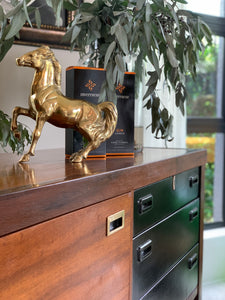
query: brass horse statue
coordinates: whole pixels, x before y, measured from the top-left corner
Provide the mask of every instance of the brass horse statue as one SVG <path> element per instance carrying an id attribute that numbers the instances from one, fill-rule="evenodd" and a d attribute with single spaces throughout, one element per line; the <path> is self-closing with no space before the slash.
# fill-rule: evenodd
<path id="1" fill-rule="evenodd" d="M 20 139 L 20 134 L 17 128 L 17 116 L 22 115 L 30 117 L 36 121 L 36 125 L 33 132 L 31 145 L 27 153 L 21 157 L 20 162 L 27 162 L 35 153 L 35 148 L 42 131 L 45 122 L 48 122 L 58 127 L 65 128 L 72 128 L 82 134 L 88 141 L 87 146 L 78 152 L 72 154 L 69 159 L 73 162 L 80 162 L 87 157 L 89 152 L 99 147 L 99 145 L 113 134 L 117 123 L 118 114 L 116 106 L 111 102 L 103 102 L 95 105 L 83 100 L 75 99 L 71 99 L 64 96 L 61 91 L 61 67 L 54 54 L 48 46 L 43 46 L 35 50 L 27 53 L 16 60 L 18 66 L 25 66 L 34 68 L 35 72 L 29 98 L 29 108 L 15 107 L 13 113 L 11 129 L 16 137 Z"/>

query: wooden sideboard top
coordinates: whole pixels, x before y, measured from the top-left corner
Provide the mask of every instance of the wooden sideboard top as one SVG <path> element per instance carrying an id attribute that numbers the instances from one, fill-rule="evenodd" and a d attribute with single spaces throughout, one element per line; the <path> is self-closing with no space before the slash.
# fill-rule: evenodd
<path id="1" fill-rule="evenodd" d="M 88 160 L 82 163 L 76 164 L 72 164 L 65 158 L 64 149 L 48 150 L 39 150 L 29 163 L 21 164 L 18 163 L 19 156 L 12 154 L 0 154 L 0 236 L 10 233 L 73 211 L 128 192 L 146 185 L 195 167 L 204 165 L 206 161 L 206 150 L 171 149 L 151 148 L 145 148 L 142 153 L 137 153 L 134 158 L 130 157 L 116 158 L 108 158 L 105 160 Z"/>

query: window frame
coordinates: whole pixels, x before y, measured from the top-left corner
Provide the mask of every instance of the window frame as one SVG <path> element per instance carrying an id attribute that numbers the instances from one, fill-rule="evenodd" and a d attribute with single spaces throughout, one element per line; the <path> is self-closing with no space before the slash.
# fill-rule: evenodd
<path id="1" fill-rule="evenodd" d="M 197 117 L 187 117 L 187 134 L 194 133 L 223 133 L 225 136 L 225 64 L 223 65 L 222 94 L 222 98 L 221 117 L 217 118 Z M 225 38 L 225 17 L 220 17 L 202 14 L 196 13 L 204 22 L 206 22 L 211 29 L 214 35 L 220 36 Z M 223 222 L 216 222 L 204 224 L 204 229 L 212 229 L 225 226 L 225 166 L 223 166 L 223 197 L 222 201 L 223 205 L 222 210 Z M 224 50 L 223 48 L 224 57 L 225 59 L 225 42 L 224 44 Z M 225 137 L 224 139 L 224 150 L 225 148 Z M 224 162 L 225 160 L 225 150 L 224 152 Z"/>

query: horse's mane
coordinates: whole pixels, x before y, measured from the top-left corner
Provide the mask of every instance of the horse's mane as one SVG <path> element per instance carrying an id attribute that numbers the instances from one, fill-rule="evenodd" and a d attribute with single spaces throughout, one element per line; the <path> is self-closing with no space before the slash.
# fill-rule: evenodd
<path id="1" fill-rule="evenodd" d="M 38 49 L 44 57 L 46 59 L 50 59 L 52 61 L 54 69 L 55 69 L 55 81 L 58 86 L 61 87 L 61 66 L 58 61 L 55 57 L 53 51 L 47 46 L 43 46 Z"/>

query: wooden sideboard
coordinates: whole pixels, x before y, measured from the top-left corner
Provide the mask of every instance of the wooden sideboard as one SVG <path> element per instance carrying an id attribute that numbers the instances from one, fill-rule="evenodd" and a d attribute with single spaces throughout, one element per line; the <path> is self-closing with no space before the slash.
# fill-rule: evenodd
<path id="1" fill-rule="evenodd" d="M 134 227 L 134 195 L 143 188 L 171 178 L 174 190 L 176 190 L 175 181 L 178 175 L 197 168 L 199 176 L 199 186 L 198 194 L 200 209 L 198 224 L 198 246 L 198 267 L 197 271 L 198 279 L 195 286 L 188 296 L 188 299 L 201 299 L 202 255 L 203 221 L 203 187 L 204 165 L 206 161 L 206 151 L 202 150 L 170 149 L 147 148 L 133 157 L 109 158 L 105 160 L 88 160 L 80 164 L 72 164 L 65 158 L 63 149 L 37 151 L 36 156 L 32 158 L 30 163 L 24 164 L 17 164 L 18 156 L 11 154 L 0 154 L 0 299 L 24 299 L 41 300 L 55 299 L 126 300 L 132 299 L 133 273 L 135 252 L 133 248 Z M 184 207 L 179 207 L 169 213 L 175 216 Z M 145 230 L 157 227 L 157 219 Z M 177 262 L 170 268 L 176 271 Z M 166 278 L 173 278 L 175 271 Z M 168 201 L 165 193 L 165 206 Z M 164 216 L 166 220 L 170 217 Z"/>

